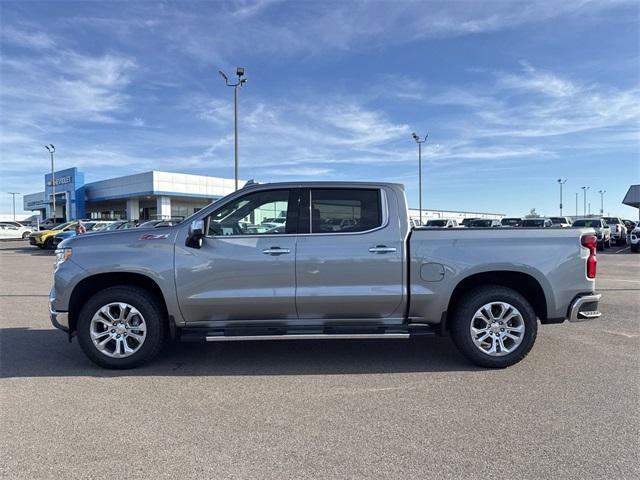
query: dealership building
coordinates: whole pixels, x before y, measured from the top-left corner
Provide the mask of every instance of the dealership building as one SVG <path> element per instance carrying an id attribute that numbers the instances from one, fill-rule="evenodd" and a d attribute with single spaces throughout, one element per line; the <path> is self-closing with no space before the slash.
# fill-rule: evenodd
<path id="1" fill-rule="evenodd" d="M 235 180 L 216 177 L 158 171 L 151 171 L 89 183 L 84 183 L 84 174 L 75 167 L 55 172 L 55 189 L 56 217 L 70 220 L 83 218 L 144 220 L 186 217 L 210 203 L 234 191 Z M 41 219 L 53 217 L 53 208 L 54 188 L 51 181 L 52 176 L 50 172 L 44 176 L 45 191 L 23 196 L 24 209 L 38 214 Z"/>
<path id="2" fill-rule="evenodd" d="M 53 200 L 55 191 L 56 217 L 68 220 L 91 218 L 96 219 L 117 219 L 140 220 L 178 218 L 187 217 L 212 202 L 234 191 L 235 179 L 159 171 L 151 171 L 88 183 L 84 182 L 84 174 L 75 167 L 55 172 L 54 177 L 55 189 L 52 184 L 52 176 L 50 172 L 44 176 L 44 191 L 23 196 L 24 211 L 32 211 L 42 219 L 53 217 Z M 423 209 L 422 216 L 423 220 L 441 218 L 461 220 L 468 217 L 494 219 L 501 219 L 504 214 L 481 212 L 470 212 Z M 417 222 L 419 218 L 419 209 L 410 209 L 410 217 Z M 246 181 L 240 181 L 238 185 L 243 186 Z"/>

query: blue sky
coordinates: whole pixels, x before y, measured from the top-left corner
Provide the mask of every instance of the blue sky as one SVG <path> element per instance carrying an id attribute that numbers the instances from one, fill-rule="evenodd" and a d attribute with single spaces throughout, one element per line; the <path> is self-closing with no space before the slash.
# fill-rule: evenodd
<path id="1" fill-rule="evenodd" d="M 565 178 L 565 213 L 575 214 L 575 194 L 586 184 L 593 213 L 599 209 L 599 189 L 606 189 L 605 210 L 629 218 L 638 212 L 620 204 L 629 184 L 639 183 L 640 170 L 640 4 L 633 1 L 553 1 L 531 2 L 288 2 L 273 1 L 215 2 L 1 2 L 1 138 L 2 188 L 0 214 L 11 211 L 9 190 L 30 193 L 42 190 L 48 157 L 43 144 L 56 144 L 58 168 L 80 167 L 89 181 L 154 169 L 233 177 L 233 129 L 232 90 L 224 86 L 217 69 L 232 73 L 238 64 L 246 68 L 248 83 L 240 94 L 240 177 L 264 181 L 303 179 L 348 180 L 385 180 L 405 183 L 411 204 L 417 205 L 417 151 L 410 132 L 431 134 L 424 150 L 424 208 L 495 211 L 520 216 L 533 208 L 546 215 L 558 214 L 558 178 Z"/>

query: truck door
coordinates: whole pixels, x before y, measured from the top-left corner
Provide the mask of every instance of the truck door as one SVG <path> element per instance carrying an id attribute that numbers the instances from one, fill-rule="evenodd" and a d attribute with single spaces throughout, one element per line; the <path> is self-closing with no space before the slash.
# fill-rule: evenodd
<path id="1" fill-rule="evenodd" d="M 176 287 L 181 311 L 187 322 L 287 319 L 297 319 L 295 304 L 295 272 L 296 234 L 299 189 L 275 189 L 249 193 L 213 211 L 205 223 L 208 232 L 200 249 L 187 248 L 176 252 Z"/>
<path id="2" fill-rule="evenodd" d="M 296 261 L 296 308 L 301 319 L 355 319 L 402 318 L 404 282 L 404 243 L 401 237 L 396 199 L 393 197 L 393 209 L 389 208 L 388 194 L 384 189 L 370 188 L 311 188 L 303 191 L 301 196 Z"/>

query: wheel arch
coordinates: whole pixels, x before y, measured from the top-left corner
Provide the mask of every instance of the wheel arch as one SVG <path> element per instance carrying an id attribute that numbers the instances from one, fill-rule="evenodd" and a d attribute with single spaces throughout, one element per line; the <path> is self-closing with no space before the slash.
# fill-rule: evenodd
<path id="1" fill-rule="evenodd" d="M 512 289 L 521 294 L 531 305 L 539 319 L 544 323 L 547 319 L 547 299 L 543 288 L 539 281 L 531 275 L 523 272 L 503 270 L 481 272 L 470 275 L 461 280 L 454 289 L 448 303 L 447 312 L 451 314 L 459 300 L 464 294 L 477 287 L 489 285 L 497 285 Z"/>
<path id="2" fill-rule="evenodd" d="M 152 278 L 143 274 L 118 272 L 119 273 L 101 273 L 90 276 L 80 281 L 74 288 L 71 294 L 69 302 L 69 329 L 70 335 L 76 331 L 79 314 L 84 304 L 96 293 L 107 288 L 117 286 L 132 286 L 146 291 L 152 295 L 162 310 L 167 326 L 173 337 L 173 329 L 169 328 L 169 320 L 167 305 L 160 287 Z"/>

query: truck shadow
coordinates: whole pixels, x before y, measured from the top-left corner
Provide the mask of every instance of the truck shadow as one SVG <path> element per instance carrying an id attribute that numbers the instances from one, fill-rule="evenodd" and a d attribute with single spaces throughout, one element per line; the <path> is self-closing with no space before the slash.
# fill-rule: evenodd
<path id="1" fill-rule="evenodd" d="M 151 364 L 136 369 L 121 371 L 106 370 L 96 366 L 85 357 L 75 340 L 69 344 L 61 332 L 52 329 L 0 328 L 0 378 L 74 376 L 110 377 L 131 376 L 161 376 L 326 375 L 419 372 L 468 371 L 482 370 L 467 362 L 457 351 L 449 339 L 440 337 L 406 340 L 266 341 L 214 344 L 170 343 Z"/>

